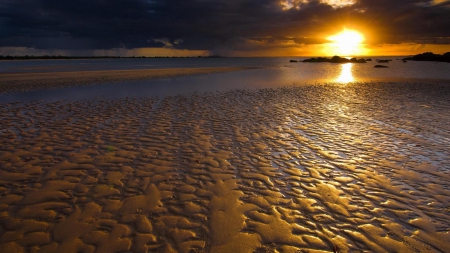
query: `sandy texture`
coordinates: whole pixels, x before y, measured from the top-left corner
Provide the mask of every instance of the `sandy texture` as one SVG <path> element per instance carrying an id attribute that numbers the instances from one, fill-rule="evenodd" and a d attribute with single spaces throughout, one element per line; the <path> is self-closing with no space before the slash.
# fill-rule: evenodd
<path id="1" fill-rule="evenodd" d="M 0 93 L 29 91 L 34 90 L 78 86 L 106 83 L 140 80 L 196 75 L 236 71 L 250 69 L 255 69 L 251 67 L 213 67 L 209 68 L 181 68 L 159 69 L 118 70 L 88 71 L 54 72 L 32 72 L 10 73 L 0 73 Z"/>
<path id="2" fill-rule="evenodd" d="M 15 104 L 0 105 L 1 128 L 0 133 L 0 248 L 4 252 L 315 252 L 447 252 L 449 247 L 450 194 L 450 93 L 449 86 L 419 84 L 370 83 L 346 86 L 321 85 L 247 91 L 243 90 L 158 98 Z"/>

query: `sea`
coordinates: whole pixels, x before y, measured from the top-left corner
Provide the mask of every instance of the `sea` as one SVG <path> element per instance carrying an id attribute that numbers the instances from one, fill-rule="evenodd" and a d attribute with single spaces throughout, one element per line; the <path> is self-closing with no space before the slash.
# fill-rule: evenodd
<path id="1" fill-rule="evenodd" d="M 90 99 L 98 97 L 109 98 L 160 96 L 187 94 L 198 92 L 211 92 L 241 89 L 247 89 L 270 88 L 295 85 L 336 83 L 344 85 L 352 83 L 365 82 L 450 82 L 450 64 L 438 62 L 417 62 L 413 61 L 403 62 L 401 56 L 395 57 L 370 57 L 371 61 L 364 63 L 349 63 L 345 64 L 323 63 L 303 63 L 304 57 L 260 58 L 136 58 L 102 59 L 39 60 L 28 60 L 0 61 L 0 73 L 22 73 L 27 76 L 37 72 L 56 72 L 79 71 L 155 69 L 219 67 L 256 67 L 253 69 L 240 71 L 148 80 L 120 82 L 78 87 L 71 87 L 47 90 L 13 93 L 0 95 L 0 102 L 7 103 L 16 101 L 39 100 L 69 100 Z M 388 66 L 388 68 L 373 68 L 378 64 Z M 392 60 L 388 63 L 378 63 L 379 60 Z"/>

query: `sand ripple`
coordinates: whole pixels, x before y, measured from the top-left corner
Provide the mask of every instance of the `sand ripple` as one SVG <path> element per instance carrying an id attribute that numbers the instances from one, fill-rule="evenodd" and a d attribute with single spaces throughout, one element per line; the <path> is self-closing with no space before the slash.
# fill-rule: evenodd
<path id="1" fill-rule="evenodd" d="M 43 102 L 0 104 L 0 247 L 2 252 L 334 252 L 448 252 L 450 209 L 450 117 L 449 87 L 436 84 L 430 85 L 368 83 L 346 86 L 320 85 L 247 91 L 243 90 L 156 98 Z"/>

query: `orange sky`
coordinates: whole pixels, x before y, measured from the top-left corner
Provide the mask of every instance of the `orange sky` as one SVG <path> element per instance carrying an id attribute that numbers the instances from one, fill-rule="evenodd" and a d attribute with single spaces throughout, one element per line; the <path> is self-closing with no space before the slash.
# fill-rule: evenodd
<path id="1" fill-rule="evenodd" d="M 450 51 L 450 0 L 266 0 L 262 1 L 252 0 L 227 1 L 221 0 L 148 0 L 114 1 L 94 0 L 84 1 L 82 6 L 76 1 L 45 0 L 47 1 L 4 1 L 0 12 L 5 18 L 0 18 L 0 55 L 55 55 L 78 56 L 201 56 L 210 55 L 235 56 L 334 56 L 413 55 L 426 52 L 432 52 L 440 54 Z M 339 33 L 344 29 L 355 30 L 364 36 L 363 44 L 352 46 L 353 42 L 333 44 L 330 37 Z"/>
<path id="2" fill-rule="evenodd" d="M 362 45 L 365 49 L 365 53 L 361 54 L 356 54 L 353 56 L 405 56 L 414 55 L 426 52 L 432 52 L 438 54 L 442 54 L 450 51 L 450 45 L 446 44 L 408 44 L 404 43 L 402 44 L 391 44 L 369 45 Z M 318 44 L 316 45 L 305 45 L 300 47 L 280 48 L 269 49 L 264 51 L 238 51 L 233 53 L 234 56 L 244 56 L 248 57 L 265 56 L 274 57 L 278 56 L 282 57 L 295 56 L 331 56 L 335 55 L 327 50 L 330 45 L 326 44 Z M 343 57 L 348 55 L 339 55 Z"/>
<path id="3" fill-rule="evenodd" d="M 392 44 L 383 44 L 375 45 L 363 44 L 360 46 L 364 49 L 362 54 L 347 55 L 343 55 L 330 51 L 331 43 L 323 44 L 295 45 L 289 46 L 284 45 L 269 47 L 265 49 L 245 50 L 236 50 L 227 52 L 227 56 L 234 57 L 283 57 L 306 56 L 331 56 L 335 55 L 346 56 L 405 56 L 414 55 L 426 52 L 432 52 L 438 54 L 442 54 L 450 51 L 450 45 L 446 44 L 416 44 L 412 43 Z M 0 48 L 0 55 L 74 55 L 81 56 L 85 55 L 106 56 L 144 56 L 148 57 L 161 56 L 176 56 L 187 57 L 205 56 L 211 54 L 208 50 L 184 50 L 168 48 L 147 48 L 125 49 L 95 50 L 91 51 L 81 50 L 83 51 L 53 50 L 43 50 L 19 47 L 10 47 L 8 48 Z"/>

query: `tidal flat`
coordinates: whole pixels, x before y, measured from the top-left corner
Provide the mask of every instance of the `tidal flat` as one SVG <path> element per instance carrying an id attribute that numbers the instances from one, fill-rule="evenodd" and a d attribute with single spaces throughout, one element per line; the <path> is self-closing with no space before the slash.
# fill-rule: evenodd
<path id="1" fill-rule="evenodd" d="M 0 250 L 4 252 L 284 252 L 448 252 L 450 237 L 450 85 L 436 83 L 369 82 L 348 84 L 321 84 L 247 90 L 243 89 L 160 97 L 17 102 L 0 104 Z"/>

